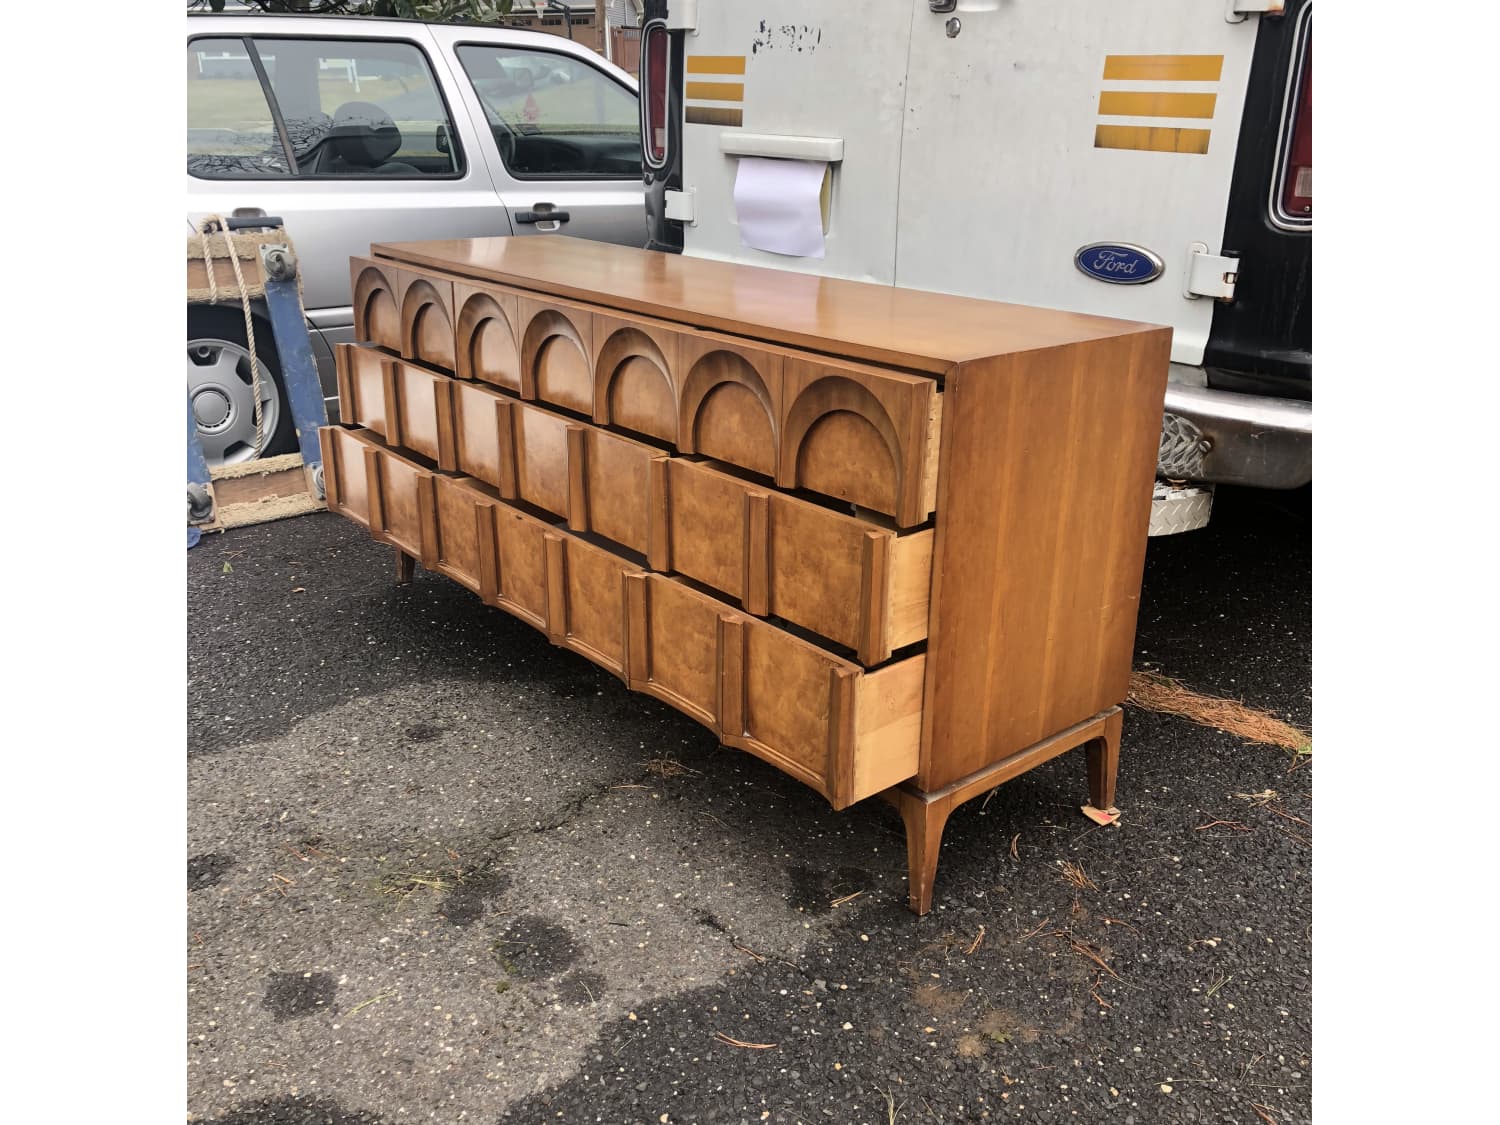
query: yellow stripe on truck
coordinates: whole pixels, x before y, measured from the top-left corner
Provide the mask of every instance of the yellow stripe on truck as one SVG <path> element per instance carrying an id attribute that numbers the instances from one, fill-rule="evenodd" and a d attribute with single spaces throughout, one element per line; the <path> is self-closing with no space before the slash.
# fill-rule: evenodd
<path id="1" fill-rule="evenodd" d="M 1102 148 L 1202 154 L 1207 154 L 1211 131 L 1205 129 L 1185 129 L 1164 127 L 1108 125 L 1097 125 L 1095 137 L 1095 148 Z"/>
<path id="2" fill-rule="evenodd" d="M 1168 81 L 1219 81 L 1222 71 L 1223 55 L 1107 55 L 1103 75 L 1104 79 Z"/>
<path id="3" fill-rule="evenodd" d="M 690 81 L 685 84 L 685 97 L 689 99 L 721 101 L 743 101 L 744 83 Z"/>
<path id="4" fill-rule="evenodd" d="M 685 119 L 687 123 L 715 125 L 738 128 L 742 126 L 743 116 L 742 110 L 737 109 L 697 106 L 687 106 L 685 110 Z"/>
<path id="5" fill-rule="evenodd" d="M 741 75 L 745 74 L 745 56 L 711 56 L 701 55 L 689 57 L 686 62 L 686 72 L 692 74 Z"/>
<path id="6" fill-rule="evenodd" d="M 1120 91 L 1111 90 L 1100 93 L 1099 114 L 1109 116 L 1160 117 L 1211 119 L 1214 115 L 1217 94 Z"/>

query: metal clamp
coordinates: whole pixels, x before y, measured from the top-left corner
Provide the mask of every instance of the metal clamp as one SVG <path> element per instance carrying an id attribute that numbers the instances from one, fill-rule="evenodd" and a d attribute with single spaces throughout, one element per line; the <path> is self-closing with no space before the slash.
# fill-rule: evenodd
<path id="1" fill-rule="evenodd" d="M 298 264 L 295 255 L 287 244 L 266 244 L 259 248 L 264 268 L 268 277 L 276 281 L 292 281 L 296 276 Z"/>

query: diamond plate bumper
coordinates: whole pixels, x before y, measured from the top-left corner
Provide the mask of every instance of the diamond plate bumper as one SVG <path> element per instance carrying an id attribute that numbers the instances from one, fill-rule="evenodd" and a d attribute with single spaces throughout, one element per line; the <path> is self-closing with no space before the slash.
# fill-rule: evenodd
<path id="1" fill-rule="evenodd" d="M 1248 395 L 1173 382 L 1168 384 L 1157 473 L 1169 479 L 1234 484 L 1276 489 L 1296 488 L 1309 482 L 1312 476 L 1312 405 L 1308 402 Z"/>

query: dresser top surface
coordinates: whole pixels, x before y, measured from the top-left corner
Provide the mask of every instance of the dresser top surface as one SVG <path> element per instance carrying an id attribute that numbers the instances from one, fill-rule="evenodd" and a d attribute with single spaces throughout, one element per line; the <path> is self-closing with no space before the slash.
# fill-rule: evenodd
<path id="1" fill-rule="evenodd" d="M 939 374 L 964 361 L 1162 329 L 1154 325 L 690 257 L 559 236 L 521 236 L 379 244 L 372 246 L 374 256 L 649 316 L 813 350 Z"/>

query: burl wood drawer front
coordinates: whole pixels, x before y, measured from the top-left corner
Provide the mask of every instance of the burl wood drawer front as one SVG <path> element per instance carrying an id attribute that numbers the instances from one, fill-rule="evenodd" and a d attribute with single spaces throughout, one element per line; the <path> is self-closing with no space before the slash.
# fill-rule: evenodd
<path id="1" fill-rule="evenodd" d="M 431 471 L 397 454 L 366 432 L 326 426 L 319 433 L 325 461 L 325 487 L 329 508 L 366 526 L 373 538 L 397 547 L 414 558 L 431 560 L 435 517 L 429 480 Z"/>
<path id="2" fill-rule="evenodd" d="M 454 281 L 456 373 L 463 379 L 484 381 L 504 388 L 516 394 L 522 394 L 522 371 L 518 322 L 518 295 L 514 292 L 502 288 Z"/>
<path id="3" fill-rule="evenodd" d="M 662 700 L 717 732 L 721 697 L 720 633 L 724 622 L 740 619 L 740 615 L 729 606 L 658 574 L 638 575 L 629 581 L 631 662 L 629 686 Z"/>
<path id="4" fill-rule="evenodd" d="M 424 456 L 445 470 L 456 469 L 452 392 L 456 382 L 449 377 L 400 360 L 390 359 L 383 365 L 386 384 L 386 439 L 389 444 Z"/>
<path id="5" fill-rule="evenodd" d="M 576 652 L 626 680 L 629 653 L 626 593 L 626 576 L 642 574 L 641 569 L 604 550 L 576 538 L 553 531 L 546 534 L 547 580 L 549 596 L 548 631 L 551 641 Z"/>
<path id="6" fill-rule="evenodd" d="M 578 532 L 592 532 L 645 556 L 653 569 L 668 569 L 667 485 L 668 454 L 643 443 L 590 426 L 577 426 L 572 433 L 569 470 L 571 490 L 569 527 Z"/>
<path id="7" fill-rule="evenodd" d="M 780 617 L 856 651 L 862 664 L 871 665 L 887 660 L 894 649 L 926 638 L 934 531 L 927 529 L 901 536 L 893 529 L 762 488 L 702 463 L 673 458 L 669 465 L 671 569 L 737 598 L 749 614 Z"/>
<path id="8" fill-rule="evenodd" d="M 679 398 L 678 349 L 680 329 L 665 322 L 615 315 L 593 314 L 594 367 L 595 378 L 593 420 L 600 424 L 609 424 L 671 444 L 677 442 Z"/>
<path id="9" fill-rule="evenodd" d="M 684 453 L 696 453 L 758 473 L 770 480 L 777 472 L 783 389 L 783 355 L 778 351 L 754 347 L 740 340 L 701 332 L 684 332 L 679 339 L 678 364 L 681 374 L 677 447 Z"/>
<path id="10" fill-rule="evenodd" d="M 589 308 L 564 302 L 522 296 L 518 298 L 518 314 L 521 325 L 522 397 L 537 399 L 592 417 L 594 410 L 594 395 L 592 333 L 593 313 Z"/>
<path id="11" fill-rule="evenodd" d="M 339 398 L 339 421 L 345 425 L 359 425 L 384 437 L 387 432 L 385 416 L 386 404 L 386 388 L 384 365 L 392 357 L 373 345 L 349 343 L 341 343 L 334 348 Z"/>
<path id="12" fill-rule="evenodd" d="M 674 457 L 668 464 L 669 484 L 670 568 L 740 601 L 742 607 L 750 614 L 763 615 L 769 613 L 769 527 L 771 490 L 692 461 Z"/>
<path id="13" fill-rule="evenodd" d="M 495 517 L 496 501 L 470 479 L 434 474 L 428 481 L 433 493 L 432 504 L 435 514 L 435 533 L 431 558 L 424 561 L 424 565 L 451 578 L 488 602 L 495 601 L 497 571 Z"/>
<path id="14" fill-rule="evenodd" d="M 581 428 L 580 424 L 560 415 L 524 402 L 515 401 L 510 404 L 512 445 L 514 453 L 515 497 L 566 519 L 570 513 L 569 463 L 570 459 L 570 430 Z"/>
<path id="15" fill-rule="evenodd" d="M 725 625 L 721 642 L 724 671 L 720 734 L 726 744 L 750 751 L 822 792 L 835 808 L 844 807 L 916 775 L 918 767 L 922 724 L 922 697 L 926 658 L 924 653 L 869 673 L 766 622 L 745 618 Z"/>
<path id="16" fill-rule="evenodd" d="M 926 657 L 922 654 L 870 673 L 768 623 L 757 620 L 674 579 L 653 573 L 630 578 L 630 687 L 666 701 L 716 731 L 725 743 L 754 753 L 822 793 L 838 809 L 916 775 L 921 734 L 923 677 Z"/>
<path id="17" fill-rule="evenodd" d="M 789 357 L 786 361 L 777 484 L 784 488 L 803 488 L 893 516 L 902 528 L 923 523 L 936 508 L 937 460 L 942 398 L 933 379 L 838 361 Z"/>
<path id="18" fill-rule="evenodd" d="M 455 371 L 454 291 L 452 278 L 403 266 L 398 272 L 400 291 L 401 353 L 406 358 L 431 364 L 450 372 Z"/>
<path id="19" fill-rule="evenodd" d="M 368 258 L 352 257 L 350 264 L 354 335 L 357 340 L 372 343 L 398 354 L 401 350 L 400 271 L 394 264 Z"/>
<path id="20" fill-rule="evenodd" d="M 515 472 L 511 430 L 511 407 L 516 400 L 471 382 L 455 381 L 451 388 L 453 409 L 454 465 L 457 471 L 480 480 L 498 490 L 501 496 L 515 497 Z"/>
<path id="21" fill-rule="evenodd" d="M 495 509 L 497 576 L 493 603 L 543 631 L 548 631 L 549 598 L 546 538 L 551 530 L 547 525 L 525 513 L 503 504 L 496 504 Z"/>

